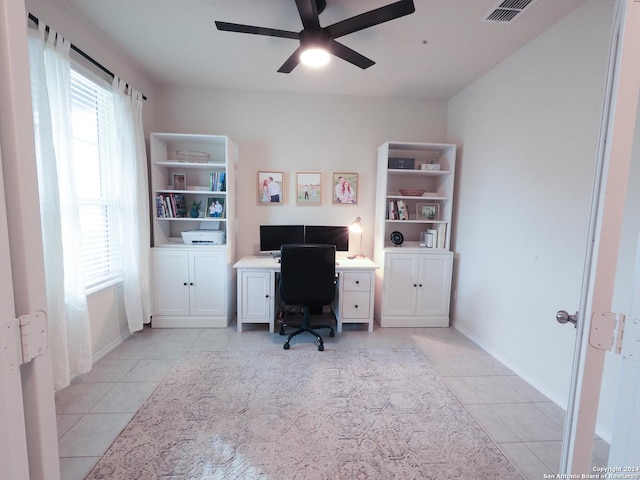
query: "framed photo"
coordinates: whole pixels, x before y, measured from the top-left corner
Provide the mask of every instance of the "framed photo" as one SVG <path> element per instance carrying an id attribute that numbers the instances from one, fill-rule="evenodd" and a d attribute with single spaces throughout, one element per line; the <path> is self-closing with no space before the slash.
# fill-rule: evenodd
<path id="1" fill-rule="evenodd" d="M 321 201 L 321 172 L 296 172 L 296 203 L 301 204 L 320 205 Z"/>
<path id="2" fill-rule="evenodd" d="M 209 197 L 207 201 L 206 217 L 221 218 L 225 218 L 224 202 L 225 204 L 224 198 L 213 198 Z"/>
<path id="3" fill-rule="evenodd" d="M 267 205 L 280 204 L 284 204 L 284 176 L 283 172 L 262 171 L 257 171 L 257 200 L 258 204 Z"/>
<path id="4" fill-rule="evenodd" d="M 172 179 L 171 188 L 174 190 L 187 190 L 186 173 L 173 173 L 172 175 Z"/>
<path id="5" fill-rule="evenodd" d="M 356 204 L 357 202 L 358 174 L 356 173 L 333 173 L 333 204 Z"/>
<path id="6" fill-rule="evenodd" d="M 417 203 L 416 212 L 416 220 L 439 220 L 439 215 L 440 205 L 437 203 Z"/>

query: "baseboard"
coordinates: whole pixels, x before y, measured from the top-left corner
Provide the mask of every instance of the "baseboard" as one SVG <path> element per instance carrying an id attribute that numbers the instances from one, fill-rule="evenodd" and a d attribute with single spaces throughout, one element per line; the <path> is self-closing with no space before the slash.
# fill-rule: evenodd
<path id="1" fill-rule="evenodd" d="M 504 365 L 533 387 L 539 391 L 564 411 L 566 412 L 568 399 L 564 398 L 560 398 L 556 395 L 549 392 L 546 388 L 530 378 L 527 374 L 514 366 L 513 364 L 498 353 L 489 348 L 481 341 L 463 327 L 458 326 L 455 322 L 451 326 L 471 340 Z M 605 441 L 610 444 L 611 440 L 611 430 L 598 423 L 596 426 L 596 434 Z"/>
<path id="2" fill-rule="evenodd" d="M 92 364 L 94 364 L 125 341 L 132 334 L 127 331 L 92 356 Z"/>

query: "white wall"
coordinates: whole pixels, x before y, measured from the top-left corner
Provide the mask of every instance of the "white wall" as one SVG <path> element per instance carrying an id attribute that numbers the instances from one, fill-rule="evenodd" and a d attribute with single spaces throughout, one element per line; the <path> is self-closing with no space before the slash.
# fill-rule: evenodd
<path id="1" fill-rule="evenodd" d="M 448 140 L 462 145 L 459 167 L 459 188 L 457 228 L 454 247 L 458 257 L 455 325 L 519 374 L 561 405 L 566 405 L 575 337 L 574 328 L 555 323 L 556 310 L 564 309 L 572 313 L 578 308 L 587 235 L 588 219 L 602 107 L 614 1 L 590 0 L 449 101 Z"/>
<path id="2" fill-rule="evenodd" d="M 258 252 L 259 224 L 309 224 L 346 225 L 360 215 L 364 223 L 363 249 L 366 255 L 372 255 L 377 147 L 385 141 L 444 141 L 446 128 L 446 103 L 423 101 L 273 93 L 169 87 L 158 87 L 157 119 L 156 128 L 162 132 L 211 133 L 229 135 L 239 146 L 236 187 L 238 212 L 237 257 Z M 285 206 L 257 205 L 255 188 L 257 170 L 285 171 Z M 296 171 L 322 171 L 321 206 L 296 206 L 294 192 Z M 357 205 L 332 205 L 331 184 L 333 172 L 355 172 L 359 174 Z M 353 237 L 351 247 L 359 248 L 359 240 Z"/>

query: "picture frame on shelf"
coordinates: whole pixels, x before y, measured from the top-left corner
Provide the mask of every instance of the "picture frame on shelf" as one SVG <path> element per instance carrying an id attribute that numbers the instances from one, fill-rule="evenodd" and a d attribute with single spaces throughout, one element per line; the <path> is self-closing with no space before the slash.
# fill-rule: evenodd
<path id="1" fill-rule="evenodd" d="M 440 216 L 440 204 L 431 202 L 427 202 L 425 203 L 417 203 L 416 208 L 416 220 L 431 220 L 435 221 L 439 220 Z"/>
<path id="2" fill-rule="evenodd" d="M 271 205 L 284 204 L 284 172 L 268 171 L 257 171 L 257 178 L 256 190 L 257 194 L 257 203 L 261 205 Z"/>
<path id="3" fill-rule="evenodd" d="M 207 198 L 207 203 L 206 218 L 225 218 L 225 213 L 224 207 L 225 205 L 224 198 L 212 197 Z"/>
<path id="4" fill-rule="evenodd" d="M 172 176 L 172 182 L 170 186 L 172 190 L 187 190 L 187 184 L 186 173 L 173 173 Z"/>
<path id="5" fill-rule="evenodd" d="M 342 205 L 346 204 L 350 204 L 352 205 L 357 204 L 358 178 L 358 173 L 347 173 L 333 172 L 333 203 Z"/>
<path id="6" fill-rule="evenodd" d="M 321 172 L 296 172 L 296 203 L 306 205 L 321 205 Z"/>

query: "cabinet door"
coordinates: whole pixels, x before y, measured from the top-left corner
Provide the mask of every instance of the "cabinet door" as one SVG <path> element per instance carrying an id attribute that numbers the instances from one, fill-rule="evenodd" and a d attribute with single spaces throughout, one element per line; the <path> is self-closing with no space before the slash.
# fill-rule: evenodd
<path id="1" fill-rule="evenodd" d="M 385 259 L 385 263 L 383 295 L 383 308 L 382 314 L 389 316 L 407 316 L 414 315 L 416 298 L 418 265 L 416 254 L 401 254 L 391 253 L 386 255 Z"/>
<path id="2" fill-rule="evenodd" d="M 242 307 L 241 317 L 243 321 L 252 322 L 269 322 L 274 312 L 273 276 L 272 272 L 261 270 L 250 271 L 243 270 L 241 274 L 241 309 Z"/>
<path id="3" fill-rule="evenodd" d="M 420 316 L 447 316 L 449 312 L 450 290 L 452 263 L 452 255 L 447 253 L 441 254 L 422 254 L 418 255 L 419 260 L 418 277 L 418 294 L 416 304 L 416 314 Z"/>
<path id="4" fill-rule="evenodd" d="M 164 249 L 160 250 L 153 249 L 153 280 L 154 314 L 160 316 L 182 316 L 189 315 L 189 289 L 188 252 L 183 250 Z"/>
<path id="5" fill-rule="evenodd" d="M 226 315 L 226 276 L 225 253 L 221 251 L 189 251 L 190 269 L 190 315 L 217 316 Z"/>

